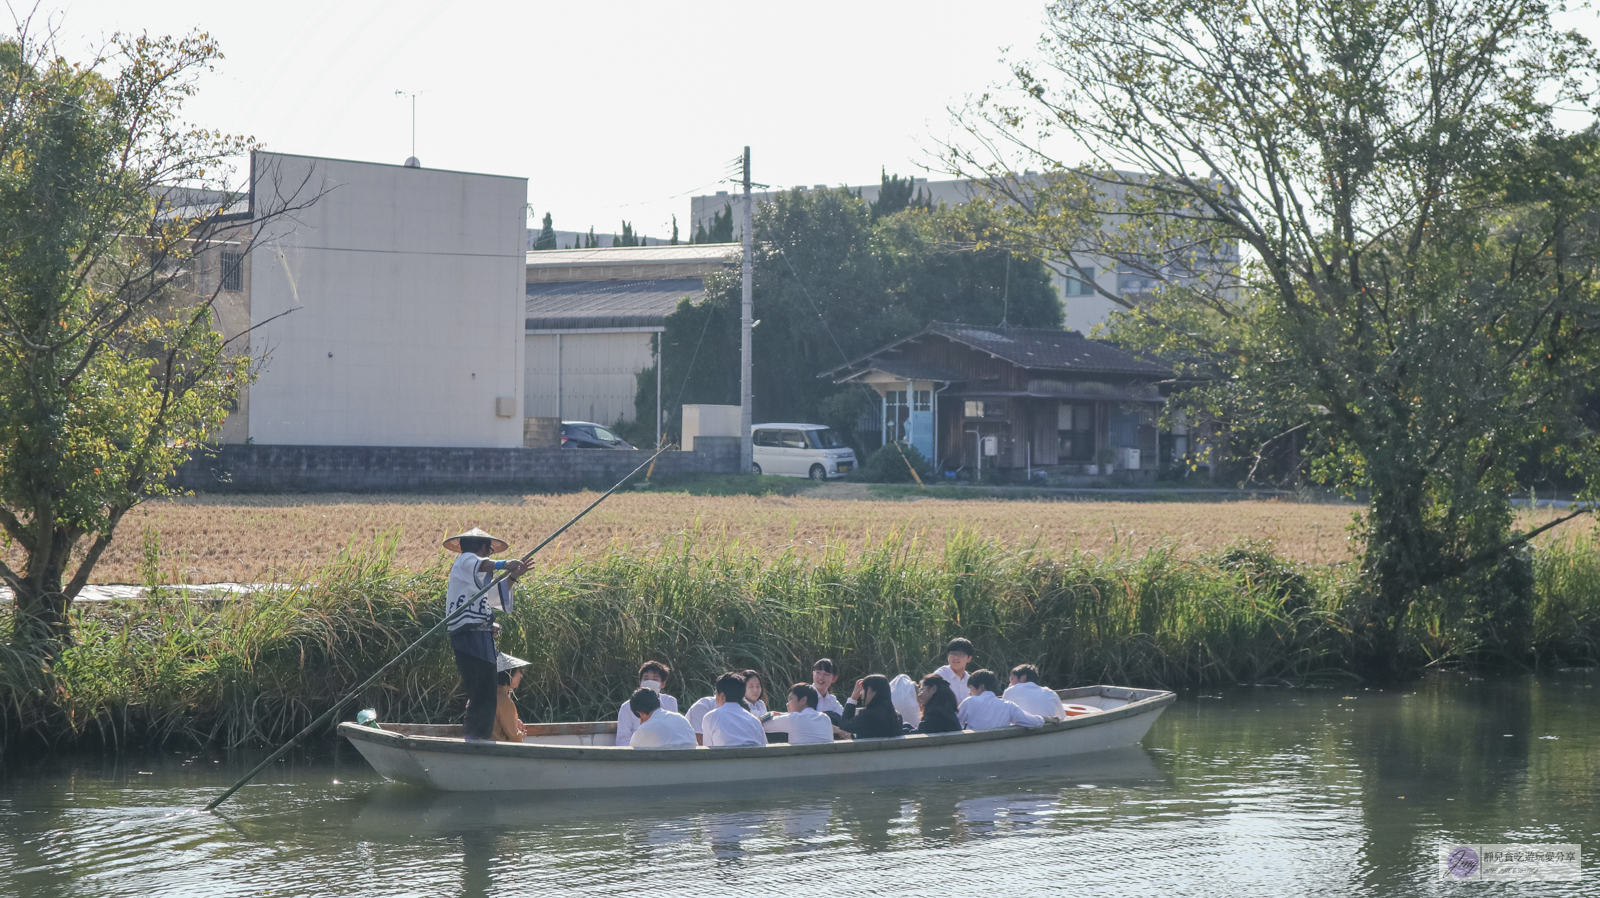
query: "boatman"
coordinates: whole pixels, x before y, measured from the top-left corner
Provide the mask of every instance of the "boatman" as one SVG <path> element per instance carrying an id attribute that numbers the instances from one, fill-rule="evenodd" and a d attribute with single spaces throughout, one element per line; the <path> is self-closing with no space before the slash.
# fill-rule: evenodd
<path id="1" fill-rule="evenodd" d="M 465 741 L 492 741 L 497 701 L 497 652 L 494 641 L 495 612 L 511 612 L 513 597 L 511 585 L 529 566 L 519 561 L 495 561 L 486 556 L 504 552 L 509 544 L 477 528 L 446 539 L 443 545 L 446 549 L 460 553 L 450 570 L 446 598 L 446 615 L 455 614 L 464 607 L 448 627 L 456 664 L 469 700 L 464 722 Z M 493 580 L 497 571 L 504 571 L 506 576 L 495 589 L 478 596 Z"/>

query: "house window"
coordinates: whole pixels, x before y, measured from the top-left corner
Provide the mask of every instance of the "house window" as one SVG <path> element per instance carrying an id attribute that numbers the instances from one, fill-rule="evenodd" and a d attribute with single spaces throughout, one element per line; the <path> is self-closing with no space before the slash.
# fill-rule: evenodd
<path id="1" fill-rule="evenodd" d="M 884 430 L 886 441 L 904 441 L 907 437 L 907 423 L 910 412 L 907 402 L 907 391 L 887 391 L 884 396 L 884 407 L 885 411 Z"/>
<path id="2" fill-rule="evenodd" d="M 983 418 L 994 419 L 1002 419 L 1006 417 L 1006 405 L 1004 400 L 967 400 L 964 404 L 964 417 L 971 419 Z"/>
<path id="3" fill-rule="evenodd" d="M 1094 290 L 1096 268 L 1092 266 L 1085 266 L 1077 269 L 1075 275 L 1069 271 L 1066 276 L 1064 295 L 1069 296 L 1085 296 L 1094 295 Z"/>
<path id="4" fill-rule="evenodd" d="M 1061 461 L 1071 463 L 1088 463 L 1094 461 L 1095 441 L 1095 406 L 1091 403 L 1061 402 L 1058 411 L 1058 451 Z"/>
<path id="5" fill-rule="evenodd" d="M 932 408 L 932 391 L 926 390 L 918 390 L 914 392 L 914 410 L 918 412 L 929 412 Z"/>
<path id="6" fill-rule="evenodd" d="M 221 289 L 225 291 L 234 292 L 242 291 L 243 287 L 242 266 L 244 255 L 237 252 L 224 251 L 220 252 L 221 260 Z"/>

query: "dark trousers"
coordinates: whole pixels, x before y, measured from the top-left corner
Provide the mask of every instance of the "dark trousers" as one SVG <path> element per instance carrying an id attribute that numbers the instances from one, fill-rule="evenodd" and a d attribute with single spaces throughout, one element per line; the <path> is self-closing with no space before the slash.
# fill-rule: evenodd
<path id="1" fill-rule="evenodd" d="M 492 739 L 497 700 L 496 664 L 457 649 L 454 653 L 457 667 L 462 679 L 469 702 L 464 719 L 465 737 L 487 740 Z"/>

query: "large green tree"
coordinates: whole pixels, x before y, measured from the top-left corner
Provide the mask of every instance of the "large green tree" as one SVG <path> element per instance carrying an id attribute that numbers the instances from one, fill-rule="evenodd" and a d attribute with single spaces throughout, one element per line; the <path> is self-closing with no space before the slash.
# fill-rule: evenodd
<path id="1" fill-rule="evenodd" d="M 1063 312 L 1044 265 L 991 246 L 979 250 L 979 238 L 993 230 L 984 218 L 967 210 L 933 210 L 920 203 L 874 219 L 872 206 L 845 189 L 786 191 L 759 206 L 755 218 L 753 313 L 760 323 L 753 333 L 755 420 L 833 421 L 836 417 L 823 406 L 839 389 L 818 374 L 937 321 L 1059 328 Z M 708 277 L 703 303 L 683 303 L 668 320 L 662 343 L 664 408 L 675 423 L 681 403 L 737 403 L 740 275 L 732 269 Z M 655 408 L 655 369 L 640 373 L 636 405 L 639 421 L 650 421 Z"/>
<path id="2" fill-rule="evenodd" d="M 0 521 L 7 539 L 0 577 L 15 595 L 15 638 L 57 647 L 70 637 L 68 610 L 128 511 L 148 497 L 163 494 L 176 466 L 218 429 L 250 368 L 248 359 L 229 348 L 212 323 L 217 289 L 235 283 L 250 234 L 229 217 L 243 197 L 216 189 L 231 157 L 250 150 L 248 142 L 185 126 L 177 115 L 199 76 L 221 55 L 204 33 L 182 38 L 119 37 L 90 65 L 63 60 L 48 42 L 39 42 L 25 25 L 0 44 L 0 311 Z"/>
<path id="3" fill-rule="evenodd" d="M 1546 452 L 1592 491 L 1598 466 L 1595 431 L 1574 412 L 1595 387 L 1600 351 L 1595 212 L 1600 202 L 1595 133 L 1562 133 L 1556 110 L 1588 106 L 1596 58 L 1584 38 L 1553 27 L 1550 6 L 1539 0 L 1189 0 L 1077 0 L 1053 4 L 1038 58 L 1014 66 L 1015 92 L 991 94 L 964 113 L 970 139 L 950 153 L 955 168 L 986 180 L 1011 235 L 1047 257 L 1089 264 L 1105 259 L 1158 285 L 1142 297 L 1101 291 L 1124 309 L 1113 329 L 1121 338 L 1168 354 L 1209 385 L 1193 391 L 1189 408 L 1237 426 L 1302 437 L 1322 477 L 1366 499 L 1357 633 L 1369 670 L 1384 675 L 1405 667 L 1394 638 L 1419 600 L 1465 592 L 1481 600 L 1466 613 L 1492 626 L 1526 626 L 1530 578 L 1523 548 L 1541 528 L 1517 529 L 1509 502 L 1518 465 L 1533 452 Z M 1057 147 L 1083 147 L 1087 154 L 1067 161 Z M 1023 166 L 1045 169 L 1038 179 L 1013 176 Z"/>

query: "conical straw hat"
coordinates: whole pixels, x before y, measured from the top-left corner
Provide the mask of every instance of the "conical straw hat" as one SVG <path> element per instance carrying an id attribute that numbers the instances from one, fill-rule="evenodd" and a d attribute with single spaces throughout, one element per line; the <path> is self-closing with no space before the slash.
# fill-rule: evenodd
<path id="1" fill-rule="evenodd" d="M 508 547 L 509 543 L 475 527 L 467 531 L 451 537 L 444 541 L 443 546 L 450 551 L 461 552 L 460 541 L 464 538 L 481 538 L 490 540 L 491 554 L 498 554 L 505 551 Z"/>
<path id="2" fill-rule="evenodd" d="M 505 653 L 498 653 L 496 661 L 496 665 L 497 673 L 522 667 L 527 666 L 532 663 Z"/>

